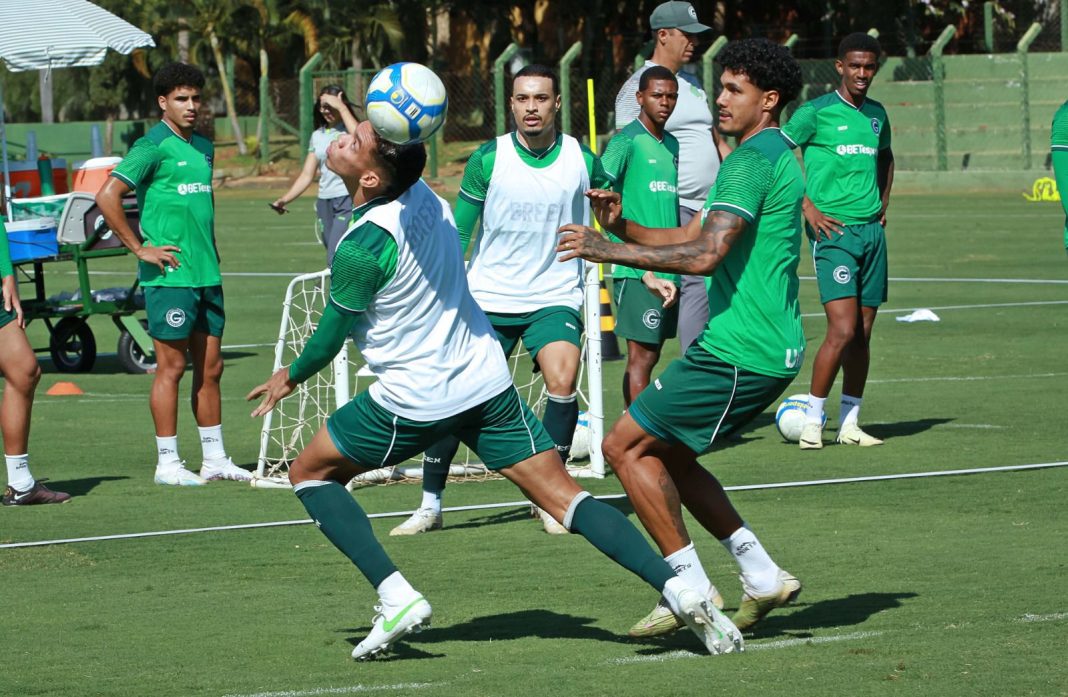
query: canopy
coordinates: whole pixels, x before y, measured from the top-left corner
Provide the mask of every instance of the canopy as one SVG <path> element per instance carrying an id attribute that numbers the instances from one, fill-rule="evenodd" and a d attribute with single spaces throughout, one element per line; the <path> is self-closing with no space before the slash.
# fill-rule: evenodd
<path id="1" fill-rule="evenodd" d="M 127 55 L 138 47 L 155 47 L 152 36 L 87 0 L 0 0 L 0 61 L 11 72 L 57 68 L 92 66 L 103 62 L 108 48 Z M 3 97 L 0 91 L 0 141 L 2 149 L 5 194 L 10 192 L 7 162 L 6 132 L 3 128 Z"/>

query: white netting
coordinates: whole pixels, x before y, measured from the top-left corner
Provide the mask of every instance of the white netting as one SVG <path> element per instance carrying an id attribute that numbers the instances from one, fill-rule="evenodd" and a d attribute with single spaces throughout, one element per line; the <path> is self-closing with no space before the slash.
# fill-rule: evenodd
<path id="1" fill-rule="evenodd" d="M 255 486 L 267 487 L 288 486 L 288 466 L 316 433 L 329 415 L 353 395 L 366 388 L 374 378 L 353 346 L 347 343 L 329 368 L 312 377 L 264 417 Z M 588 456 L 589 464 L 579 464 L 580 457 L 573 457 L 568 469 L 576 476 L 603 476 L 603 459 L 600 452 L 603 418 L 600 396 L 600 321 L 598 284 L 594 270 L 587 281 L 585 322 L 588 329 L 580 369 L 579 384 L 580 422 L 574 443 L 576 454 Z M 327 300 L 330 272 L 326 270 L 296 277 L 287 287 L 273 369 L 293 363 L 314 331 Z M 534 373 L 531 357 L 520 345 L 508 362 L 518 390 L 540 418 L 547 398 L 540 373 Z M 419 480 L 422 475 L 421 460 L 417 457 L 398 465 L 365 473 L 354 480 L 353 484 L 360 485 Z M 462 443 L 449 473 L 450 481 L 485 479 L 495 475 L 485 468 L 474 454 Z"/>

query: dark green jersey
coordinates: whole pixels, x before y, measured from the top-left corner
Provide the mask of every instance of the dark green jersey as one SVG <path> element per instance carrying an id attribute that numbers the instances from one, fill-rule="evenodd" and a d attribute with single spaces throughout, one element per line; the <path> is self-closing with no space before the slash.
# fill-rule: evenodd
<path id="1" fill-rule="evenodd" d="M 665 131 L 662 140 L 657 139 L 639 119 L 635 119 L 616 134 L 607 145 L 601 159 L 606 174 L 612 182 L 613 189 L 622 195 L 624 217 L 648 228 L 673 228 L 679 226 L 678 210 L 679 206 L 678 181 L 679 146 L 676 137 Z M 612 275 L 617 278 L 641 278 L 645 271 L 617 264 L 613 266 Z M 657 273 L 658 276 L 678 282 L 678 275 Z M 621 241 L 613 235 L 609 235 L 613 241 Z"/>
<path id="2" fill-rule="evenodd" d="M 182 250 L 175 254 L 180 265 L 162 272 L 153 264 L 139 263 L 139 278 L 144 286 L 197 287 L 220 285 L 221 279 L 214 234 L 214 209 L 212 178 L 214 149 L 211 142 L 195 132 L 188 142 L 163 121 L 134 143 L 127 155 L 111 174 L 136 191 L 141 217 L 141 229 L 146 246 L 174 245 Z"/>
<path id="3" fill-rule="evenodd" d="M 13 267 L 11 262 L 6 228 L 4 224 L 4 218 L 0 215 L 0 279 L 13 274 Z"/>
<path id="4" fill-rule="evenodd" d="M 710 314 L 708 324 L 698 341 L 706 350 L 725 361 L 749 371 L 772 377 L 790 377 L 797 374 L 802 363 L 805 343 L 797 298 L 799 283 L 797 275 L 801 237 L 801 206 L 804 193 L 804 181 L 800 166 L 779 129 L 767 128 L 745 141 L 725 159 L 704 208 L 703 218 L 718 210 L 742 217 L 748 225 L 707 282 Z"/>
<path id="5" fill-rule="evenodd" d="M 858 108 L 843 98 L 837 90 L 800 105 L 783 129 L 783 133 L 792 144 L 802 148 L 807 180 L 806 194 L 820 211 L 847 224 L 867 223 L 875 219 L 882 207 L 877 171 L 879 153 L 891 147 L 891 130 L 886 112 L 881 104 L 868 98 Z"/>
<path id="6" fill-rule="evenodd" d="M 1068 102 L 1065 102 L 1055 113 L 1053 118 L 1051 130 L 1051 149 L 1054 151 L 1068 151 Z"/>

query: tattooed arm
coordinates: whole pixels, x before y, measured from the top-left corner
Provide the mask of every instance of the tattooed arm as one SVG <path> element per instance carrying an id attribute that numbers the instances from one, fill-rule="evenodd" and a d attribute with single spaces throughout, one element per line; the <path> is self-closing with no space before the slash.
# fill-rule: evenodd
<path id="1" fill-rule="evenodd" d="M 696 238 L 687 242 L 657 246 L 651 246 L 629 243 L 621 244 L 613 243 L 599 233 L 590 228 L 578 225 L 569 225 L 562 227 L 557 249 L 560 262 L 580 257 L 593 262 L 612 262 L 648 270 L 655 271 L 707 276 L 712 274 L 735 243 L 748 227 L 747 220 L 728 211 L 716 210 L 708 214 Z"/>

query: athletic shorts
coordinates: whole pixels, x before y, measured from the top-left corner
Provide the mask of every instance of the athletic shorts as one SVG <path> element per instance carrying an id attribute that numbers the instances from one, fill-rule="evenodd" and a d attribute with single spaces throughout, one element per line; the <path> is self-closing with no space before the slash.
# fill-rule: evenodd
<path id="1" fill-rule="evenodd" d="M 887 257 L 884 229 L 879 221 L 843 226 L 843 234 L 831 233 L 831 239 L 818 239 L 812 243 L 812 253 L 821 302 L 825 304 L 831 301 L 846 298 L 858 298 L 863 307 L 878 307 L 887 300 L 888 282 Z M 814 239 L 813 232 L 808 229 L 810 239 Z"/>
<path id="2" fill-rule="evenodd" d="M 167 341 L 187 339 L 194 331 L 218 337 L 223 335 L 225 319 L 223 291 L 221 285 L 204 287 L 179 287 L 153 286 L 145 287 L 145 303 L 149 335 L 155 339 Z"/>
<path id="3" fill-rule="evenodd" d="M 423 422 L 411 420 L 395 415 L 374 401 L 366 390 L 360 393 L 328 418 L 327 427 L 329 435 L 341 454 L 362 468 L 371 469 L 393 465 L 421 453 L 447 436 L 456 436 L 476 453 L 488 469 L 499 470 L 556 447 L 539 420 L 512 385 L 496 396 L 477 406 L 445 419 Z"/>
<path id="4" fill-rule="evenodd" d="M 316 212 L 322 234 L 322 241 L 327 253 L 327 265 L 331 264 L 338 242 L 347 230 L 352 219 L 353 209 L 352 197 L 346 196 L 327 199 L 316 199 Z"/>
<path id="5" fill-rule="evenodd" d="M 17 320 L 17 316 L 14 310 L 9 311 L 4 309 L 2 303 L 0 303 L 0 329 L 8 324 Z"/>
<path id="6" fill-rule="evenodd" d="M 659 296 L 652 294 L 640 279 L 630 278 L 613 278 L 613 293 L 616 306 L 616 317 L 614 333 L 619 337 L 645 344 L 660 345 L 665 341 L 676 336 L 678 327 L 679 307 L 677 302 L 670 308 L 663 308 L 663 301 Z"/>
<path id="7" fill-rule="evenodd" d="M 537 365 L 536 357 L 542 348 L 551 343 L 565 341 L 581 348 L 581 336 L 583 325 L 578 310 L 562 306 L 553 306 L 531 312 L 518 314 L 486 313 L 497 335 L 506 356 L 511 356 L 520 340 Z"/>
<path id="8" fill-rule="evenodd" d="M 673 361 L 662 374 L 640 393 L 628 410 L 635 422 L 648 433 L 665 442 L 683 444 L 698 455 L 710 449 L 716 438 L 722 438 L 742 428 L 777 400 L 790 384 L 794 378 L 773 377 L 751 372 L 726 363 L 695 343 L 683 357 Z"/>

